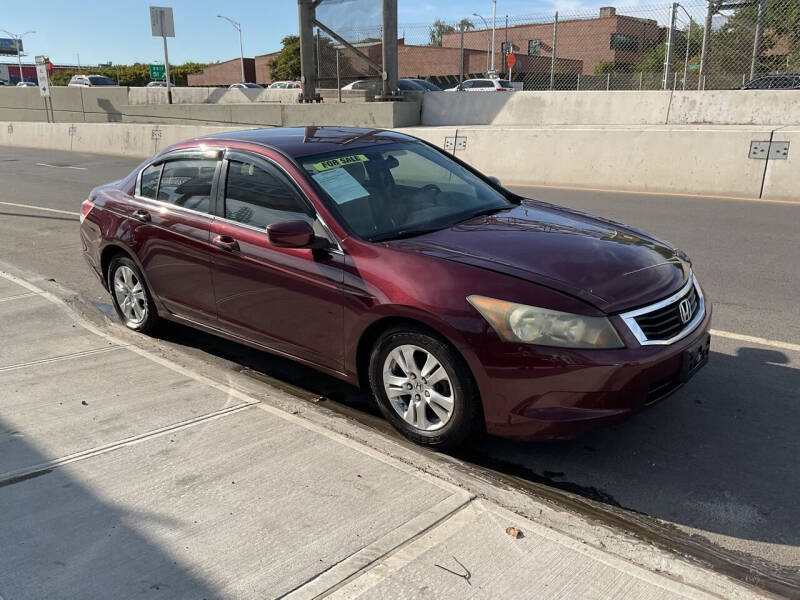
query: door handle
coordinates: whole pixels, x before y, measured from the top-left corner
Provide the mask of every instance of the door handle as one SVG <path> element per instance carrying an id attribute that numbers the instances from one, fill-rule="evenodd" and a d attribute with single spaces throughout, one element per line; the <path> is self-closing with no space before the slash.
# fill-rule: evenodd
<path id="1" fill-rule="evenodd" d="M 235 251 L 239 250 L 239 244 L 233 237 L 225 235 L 218 235 L 212 238 L 212 244 L 224 250 L 229 251 Z"/>
<path id="2" fill-rule="evenodd" d="M 137 220 L 144 223 L 151 221 L 151 217 L 150 213 L 146 210 L 142 209 L 136 209 L 131 215 Z"/>

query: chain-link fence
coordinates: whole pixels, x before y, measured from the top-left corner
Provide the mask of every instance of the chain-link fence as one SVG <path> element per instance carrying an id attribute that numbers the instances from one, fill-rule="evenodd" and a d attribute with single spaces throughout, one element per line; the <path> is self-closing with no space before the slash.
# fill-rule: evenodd
<path id="1" fill-rule="evenodd" d="M 763 74 L 800 72 L 800 0 L 686 0 L 682 2 L 632 7 L 614 7 L 525 17 L 497 15 L 493 32 L 491 15 L 471 14 L 457 20 L 443 18 L 426 24 L 403 24 L 402 17 L 398 29 L 398 68 L 400 77 L 427 79 L 443 88 L 456 86 L 461 78 L 485 77 L 489 73 L 512 81 L 517 89 L 540 90 L 730 89 L 739 87 Z M 321 88 L 341 87 L 358 80 L 379 80 L 381 60 L 381 33 L 379 17 L 347 20 L 340 9 L 337 13 L 342 20 L 336 31 L 368 57 L 362 57 L 322 32 L 318 32 L 316 58 Z M 355 0 L 363 10 L 381 5 L 379 0 Z M 358 21 L 359 28 L 346 25 Z"/>

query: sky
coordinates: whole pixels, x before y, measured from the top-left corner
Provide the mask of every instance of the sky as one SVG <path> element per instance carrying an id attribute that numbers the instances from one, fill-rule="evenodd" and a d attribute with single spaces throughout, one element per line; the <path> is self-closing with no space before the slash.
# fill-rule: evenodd
<path id="1" fill-rule="evenodd" d="M 23 38 L 24 50 L 31 56 L 47 54 L 55 64 L 75 64 L 92 65 L 109 61 L 114 63 L 161 62 L 163 58 L 162 40 L 151 36 L 148 5 L 173 6 L 176 37 L 168 39 L 170 64 L 180 64 L 187 61 L 212 62 L 235 58 L 239 56 L 238 34 L 232 25 L 216 16 L 222 14 L 242 23 L 245 57 L 280 50 L 280 41 L 285 35 L 297 33 L 297 0 L 105 0 L 28 0 L 23 2 L 8 0 L 0 13 L 0 28 L 18 34 L 33 29 L 36 33 Z M 438 18 L 448 21 L 456 21 L 477 12 L 489 20 L 492 8 L 491 0 L 398 0 L 399 34 L 403 35 L 403 25 L 429 23 Z M 548 14 L 556 10 L 586 10 L 609 4 L 637 6 L 641 0 L 610 1 L 606 0 L 497 0 L 498 23 L 507 15 L 518 16 Z M 324 20 L 318 11 L 320 20 L 334 27 L 361 26 L 361 19 L 379 19 L 381 0 L 324 0 L 341 6 L 329 6 Z M 0 57 L 0 62 L 14 62 L 12 57 Z M 420 28 L 409 27 L 408 31 L 421 32 Z M 9 37 L 1 31 L 0 37 Z"/>

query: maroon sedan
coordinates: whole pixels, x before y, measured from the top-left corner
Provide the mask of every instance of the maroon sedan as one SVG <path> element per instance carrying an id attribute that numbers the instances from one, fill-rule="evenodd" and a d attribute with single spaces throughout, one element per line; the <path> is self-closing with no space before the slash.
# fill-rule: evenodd
<path id="1" fill-rule="evenodd" d="M 357 385 L 370 386 L 385 417 L 411 440 L 437 447 L 454 447 L 475 431 L 529 439 L 562 437 L 620 419 L 662 399 L 685 383 L 708 359 L 711 308 L 683 252 L 641 231 L 576 211 L 520 197 L 440 149 L 406 135 L 386 131 L 328 127 L 239 131 L 195 139 L 159 151 L 123 180 L 96 188 L 82 206 L 81 238 L 86 259 L 108 289 L 119 316 L 130 329 L 149 333 L 160 318 L 176 321 L 301 362 Z"/>

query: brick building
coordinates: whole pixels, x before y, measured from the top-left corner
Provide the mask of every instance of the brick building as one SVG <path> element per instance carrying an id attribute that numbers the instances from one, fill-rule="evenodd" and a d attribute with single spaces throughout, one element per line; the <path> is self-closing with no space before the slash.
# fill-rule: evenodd
<path id="1" fill-rule="evenodd" d="M 190 86 L 213 86 L 228 85 L 242 82 L 241 67 L 241 59 L 237 58 L 223 62 L 209 65 L 201 72 L 187 75 L 187 84 Z M 256 66 L 254 58 L 244 58 L 245 76 L 245 82 L 256 82 Z"/>
<path id="2" fill-rule="evenodd" d="M 557 55 L 558 59 L 573 59 L 582 63 L 582 70 L 564 70 L 557 65 L 557 72 L 592 74 L 600 62 L 611 62 L 622 68 L 631 65 L 652 46 L 664 41 L 666 29 L 653 20 L 615 14 L 616 10 L 612 7 L 600 8 L 599 18 L 590 19 L 560 20 L 558 24 Z M 507 36 L 508 42 L 513 44 L 519 63 L 522 57 L 552 57 L 553 23 L 540 23 L 497 28 L 495 34 L 495 68 L 502 70 L 502 49 Z M 465 32 L 464 37 L 465 48 L 486 50 L 492 30 L 477 29 Z M 442 45 L 449 48 L 460 48 L 460 33 L 443 34 Z"/>

